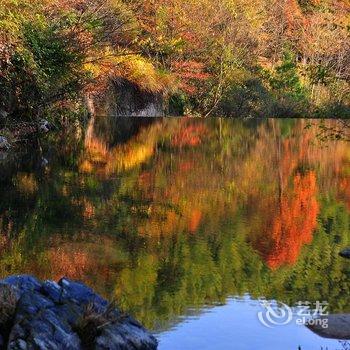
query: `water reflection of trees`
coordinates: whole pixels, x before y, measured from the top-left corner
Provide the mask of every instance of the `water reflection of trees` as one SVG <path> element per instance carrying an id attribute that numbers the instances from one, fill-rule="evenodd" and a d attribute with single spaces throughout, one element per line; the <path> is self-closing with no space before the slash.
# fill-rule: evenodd
<path id="1" fill-rule="evenodd" d="M 1 233 L 6 233 L 10 222 L 12 232 L 3 247 L 0 269 L 1 274 L 32 272 L 44 278 L 64 275 L 83 280 L 95 286 L 101 293 L 115 296 L 122 307 L 133 312 L 142 322 L 151 327 L 163 326 L 185 312 L 186 308 L 216 301 L 224 302 L 227 295 L 240 295 L 248 291 L 255 297 L 262 295 L 290 303 L 300 300 L 328 300 L 334 311 L 344 311 L 349 304 L 348 265 L 336 256 L 340 247 L 348 244 L 349 212 L 346 206 L 346 190 L 348 145 L 330 141 L 326 148 L 314 144 L 316 130 L 312 129 L 305 131 L 303 122 L 287 121 L 266 121 L 257 125 L 231 120 L 159 120 L 138 130 L 131 139 L 118 144 L 96 136 L 87 140 L 84 151 L 68 164 L 55 164 L 44 182 L 35 173 L 15 174 L 7 191 L 13 195 L 4 198 L 0 223 Z M 15 203 L 22 203 L 26 213 L 8 214 L 8 208 L 14 209 Z M 146 156 L 138 157 L 141 148 L 150 149 Z M 89 168 L 81 168 L 84 161 L 90 162 Z M 184 135 L 184 142 L 180 142 L 180 134 Z"/>
<path id="2" fill-rule="evenodd" d="M 331 122 L 332 123 L 325 121 L 309 122 L 306 127 L 308 128 L 313 127 L 317 128 L 317 138 L 321 141 L 326 142 L 330 140 L 337 140 L 350 141 L 350 124 L 349 120 L 343 119 L 339 119 Z"/>
<path id="3" fill-rule="evenodd" d="M 312 242 L 313 234 L 316 227 L 319 208 L 316 198 L 316 182 L 315 173 L 312 171 L 305 174 L 298 173 L 294 176 L 293 183 L 293 189 L 289 191 L 284 191 L 280 198 L 278 205 L 278 209 L 272 213 L 272 217 L 255 244 L 255 246 L 261 253 L 268 266 L 273 269 L 275 269 L 285 264 L 293 265 L 297 262 L 302 246 Z"/>

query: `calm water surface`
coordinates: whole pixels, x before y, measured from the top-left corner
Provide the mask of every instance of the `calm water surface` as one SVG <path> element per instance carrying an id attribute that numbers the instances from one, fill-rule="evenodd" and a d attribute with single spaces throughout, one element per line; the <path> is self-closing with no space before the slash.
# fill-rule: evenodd
<path id="1" fill-rule="evenodd" d="M 0 160 L 0 278 L 11 274 L 30 273 L 42 278 L 58 279 L 63 276 L 84 281 L 109 299 L 115 299 L 122 308 L 131 313 L 158 336 L 161 349 L 192 349 L 285 350 L 349 349 L 350 344 L 320 337 L 304 327 L 292 322 L 285 326 L 265 327 L 258 321 L 258 314 L 262 309 L 258 299 L 263 297 L 293 306 L 299 301 L 328 301 L 328 311 L 335 313 L 350 312 L 349 261 L 338 257 L 338 252 L 350 244 L 350 144 L 341 140 L 333 141 L 325 127 L 334 127 L 331 121 L 281 120 L 248 121 L 217 119 L 116 119 L 101 117 L 90 121 L 86 128 L 79 127 L 63 135 L 51 135 L 41 141 L 41 152 L 32 151 Z"/>

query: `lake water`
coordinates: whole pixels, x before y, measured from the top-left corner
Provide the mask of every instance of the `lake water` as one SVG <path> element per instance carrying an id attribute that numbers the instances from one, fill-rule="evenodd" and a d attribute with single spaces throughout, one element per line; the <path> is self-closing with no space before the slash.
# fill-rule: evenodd
<path id="1" fill-rule="evenodd" d="M 48 135 L 40 141 L 40 151 L 21 152 L 0 160 L 0 277 L 15 274 L 29 273 L 44 279 L 58 279 L 63 276 L 83 281 L 107 298 L 116 300 L 122 309 L 130 313 L 158 336 L 161 349 L 312 350 L 323 349 L 350 349 L 350 343 L 320 337 L 305 327 L 296 323 L 298 302 L 308 303 L 327 302 L 327 312 L 338 313 L 350 312 L 350 262 L 337 256 L 341 249 L 350 245 L 350 144 L 340 139 L 336 129 L 342 125 L 331 121 L 283 120 L 249 120 L 169 118 L 159 119 L 95 117 L 85 128 L 77 126 L 73 131 Z M 260 298 L 281 302 L 278 310 L 283 311 L 284 305 L 292 307 L 293 317 L 288 324 L 263 325 L 258 316 L 264 310 Z"/>

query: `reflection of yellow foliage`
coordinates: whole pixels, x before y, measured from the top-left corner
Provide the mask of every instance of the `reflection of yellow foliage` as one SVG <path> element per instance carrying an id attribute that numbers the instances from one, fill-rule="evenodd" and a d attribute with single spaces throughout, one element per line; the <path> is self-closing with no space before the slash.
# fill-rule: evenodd
<path id="1" fill-rule="evenodd" d="M 38 188 L 38 184 L 33 174 L 29 174 L 19 173 L 16 178 L 15 182 L 18 189 L 21 192 L 29 194 L 32 194 L 36 192 Z"/>
<path id="2" fill-rule="evenodd" d="M 79 168 L 80 172 L 85 173 L 91 173 L 93 170 L 93 166 L 90 161 L 86 160 L 83 160 L 81 164 L 80 162 Z"/>
<path id="3" fill-rule="evenodd" d="M 141 309 L 139 317 L 144 320 L 146 317 L 144 305 L 150 305 L 155 295 L 155 287 L 157 279 L 157 273 L 158 263 L 157 258 L 152 255 L 147 255 L 138 261 L 137 266 L 133 266 L 122 270 L 118 277 L 119 282 L 115 290 L 115 296 L 121 308 L 127 310 L 131 308 L 139 307 Z"/>
<path id="4" fill-rule="evenodd" d="M 116 149 L 113 155 L 114 163 L 116 167 L 120 169 L 127 170 L 132 168 L 144 162 L 153 155 L 154 151 L 154 144 L 146 145 L 148 144 L 141 144 L 139 145 L 134 145 L 134 147 L 127 150 L 123 152 L 123 150 Z"/>
<path id="5" fill-rule="evenodd" d="M 84 157 L 81 161 L 79 167 L 79 171 L 86 173 L 92 173 L 96 172 L 104 175 L 108 175 L 117 172 L 131 169 L 147 161 L 154 153 L 159 135 L 159 129 L 157 124 L 154 125 L 148 128 L 127 143 L 110 148 L 104 140 L 95 136 L 93 132 L 93 123 L 92 123 L 86 137 L 85 144 L 86 151 Z"/>
<path id="6" fill-rule="evenodd" d="M 1 243 L 5 244 L 6 248 L 2 251 L 1 255 L 0 266 L 0 278 L 4 278 L 10 275 L 23 273 L 23 271 L 28 271 L 25 262 L 25 255 L 23 251 L 23 242 L 27 231 L 22 231 L 17 238 L 8 239 L 8 238 L 2 236 Z M 5 248 L 4 246 L 1 248 Z"/>
<path id="7" fill-rule="evenodd" d="M 139 226 L 138 230 L 139 234 L 148 236 L 147 235 L 155 237 L 164 234 L 169 234 L 173 232 L 176 227 L 180 232 L 180 224 L 183 224 L 183 222 L 180 218 L 179 214 L 172 210 L 166 210 L 168 211 L 160 210 L 154 209 L 152 213 L 153 214 L 145 224 L 146 225 Z"/>
<path id="8" fill-rule="evenodd" d="M 109 152 L 107 153 L 98 153 L 99 149 L 95 148 L 93 144 L 89 144 L 88 149 L 89 154 L 88 155 L 89 159 L 85 159 L 80 163 L 79 170 L 84 173 L 92 173 L 96 171 L 103 173 L 106 175 L 123 170 L 128 170 L 138 165 L 143 163 L 153 155 L 154 151 L 154 144 L 147 145 L 147 144 L 134 145 L 131 147 L 117 147 Z"/>

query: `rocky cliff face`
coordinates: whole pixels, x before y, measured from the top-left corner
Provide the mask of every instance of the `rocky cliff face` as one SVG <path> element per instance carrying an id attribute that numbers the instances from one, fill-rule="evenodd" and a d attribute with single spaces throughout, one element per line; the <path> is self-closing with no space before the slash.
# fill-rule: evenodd
<path id="1" fill-rule="evenodd" d="M 133 318 L 124 314 L 83 284 L 65 279 L 61 279 L 58 283 L 51 281 L 40 282 L 33 277 L 24 275 L 9 277 L 0 282 L 0 349 L 26 349 L 54 350 L 67 349 L 134 349 L 151 350 L 157 348 L 157 340 Z"/>
<path id="2" fill-rule="evenodd" d="M 164 116 L 163 96 L 159 93 L 148 92 L 140 89 L 139 87 L 124 79 L 119 79 L 114 82 L 114 88 L 115 92 L 116 102 L 114 109 L 113 114 L 117 116 L 130 116 L 153 117 L 159 117 Z"/>
<path id="3" fill-rule="evenodd" d="M 93 109 L 88 103 L 88 108 L 91 114 L 92 109 L 96 115 L 111 115 L 119 117 L 160 117 L 165 116 L 165 111 L 166 111 L 163 94 L 161 93 L 152 92 L 143 90 L 133 83 L 125 79 L 120 78 L 112 82 L 108 93 L 94 100 L 94 105 Z"/>

